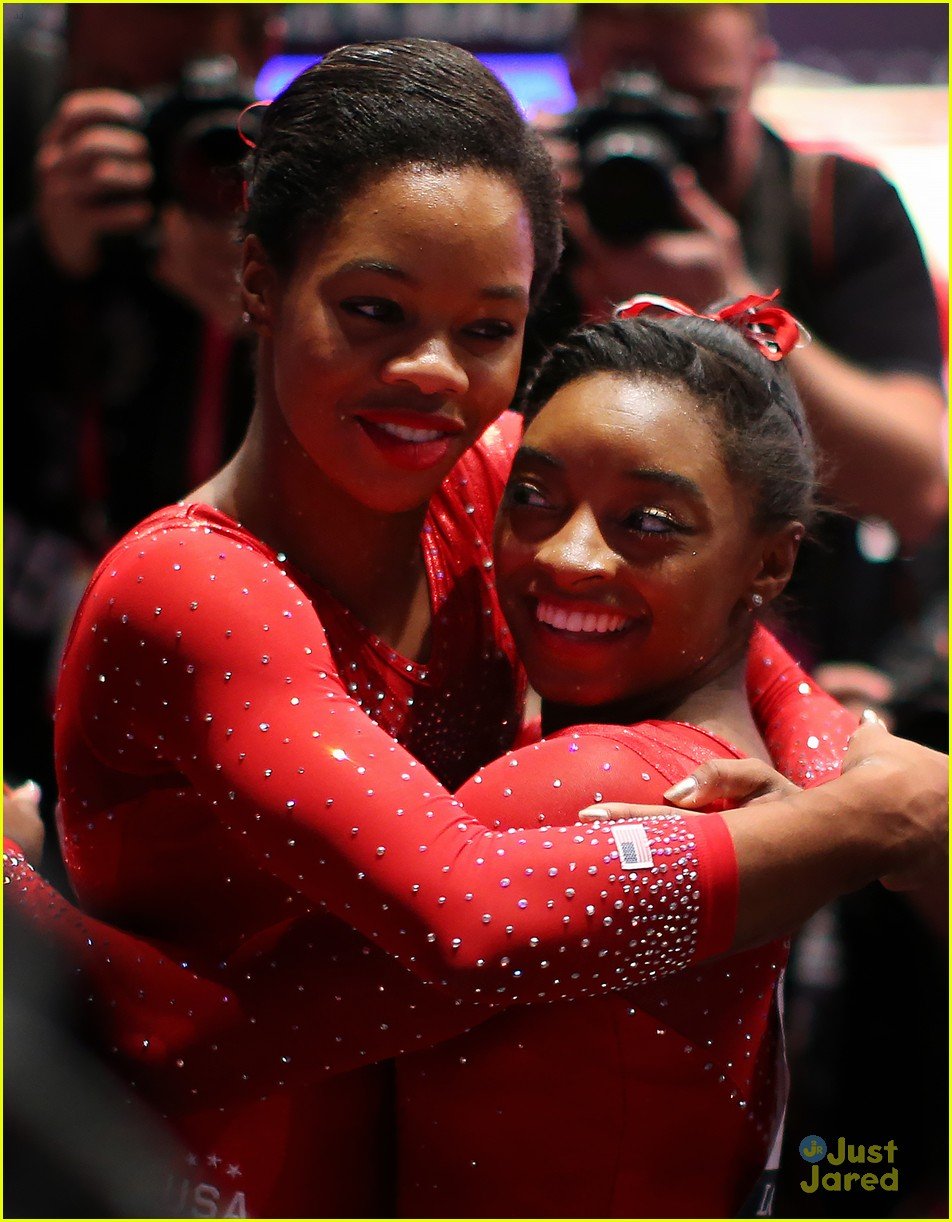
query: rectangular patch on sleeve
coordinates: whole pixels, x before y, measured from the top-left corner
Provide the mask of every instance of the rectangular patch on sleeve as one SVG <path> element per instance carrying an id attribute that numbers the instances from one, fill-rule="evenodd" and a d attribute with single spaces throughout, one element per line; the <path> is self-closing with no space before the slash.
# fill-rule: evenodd
<path id="1" fill-rule="evenodd" d="M 631 823 L 629 824 L 613 824 L 609 829 L 617 847 L 622 866 L 627 868 L 653 867 L 653 859 L 646 829 L 642 823 Z"/>

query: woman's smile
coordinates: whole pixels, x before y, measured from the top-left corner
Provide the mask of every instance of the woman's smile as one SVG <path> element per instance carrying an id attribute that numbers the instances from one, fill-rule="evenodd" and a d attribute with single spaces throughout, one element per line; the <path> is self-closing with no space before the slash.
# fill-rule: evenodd
<path id="1" fill-rule="evenodd" d="M 759 550 L 749 497 L 729 478 L 709 421 L 682 388 L 600 373 L 563 386 L 530 423 L 515 462 L 497 524 L 496 567 L 499 597 L 533 686 L 546 700 L 589 707 L 639 699 L 642 692 L 675 693 L 702 674 L 712 677 L 735 660 L 748 622 L 742 603 Z"/>
<path id="2" fill-rule="evenodd" d="M 407 470 L 424 470 L 439 465 L 445 457 L 454 439 L 466 430 L 463 422 L 449 415 L 394 408 L 357 412 L 355 418 L 370 440 L 385 458 L 395 466 Z"/>
<path id="3" fill-rule="evenodd" d="M 634 618 L 622 615 L 599 606 L 569 604 L 550 598 L 539 598 L 536 603 L 535 613 L 537 622 L 551 630 L 573 636 L 590 637 L 604 637 L 608 634 L 614 636 L 633 627 L 636 622 Z"/>
<path id="4" fill-rule="evenodd" d="M 476 168 L 440 171 L 413 166 L 392 171 L 359 191 L 328 235 L 312 242 L 291 274 L 283 276 L 252 249 L 246 255 L 244 279 L 262 335 L 263 398 L 311 466 L 309 485 L 339 499 L 342 492 L 370 510 L 399 513 L 424 506 L 453 465 L 510 403 L 517 382 L 534 260 L 531 227 L 521 195 L 511 183 Z"/>

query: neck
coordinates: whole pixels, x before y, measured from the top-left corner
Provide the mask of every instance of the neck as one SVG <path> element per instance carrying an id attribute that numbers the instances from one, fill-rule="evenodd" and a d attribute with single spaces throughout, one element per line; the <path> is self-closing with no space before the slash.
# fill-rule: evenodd
<path id="1" fill-rule="evenodd" d="M 288 429 L 279 411 L 258 403 L 242 446 L 228 465 L 192 496 L 230 515 L 329 592 L 366 626 L 397 648 L 414 656 L 422 649 L 425 625 L 414 631 L 409 622 L 428 618 L 427 586 L 420 541 L 427 505 L 398 514 L 369 509 L 325 478 Z"/>
<path id="2" fill-rule="evenodd" d="M 751 713 L 746 687 L 747 649 L 740 656 L 702 684 L 692 688 L 642 694 L 636 697 L 594 707 L 562 705 L 543 701 L 542 718 L 543 735 L 580 724 L 630 725 L 645 720 L 664 720 L 685 722 L 719 735 L 749 756 L 771 762 Z"/>

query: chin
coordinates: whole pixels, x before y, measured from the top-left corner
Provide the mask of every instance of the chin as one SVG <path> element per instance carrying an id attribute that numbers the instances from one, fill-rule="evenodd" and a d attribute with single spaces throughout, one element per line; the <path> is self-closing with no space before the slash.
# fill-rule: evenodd
<path id="1" fill-rule="evenodd" d="M 424 509 L 436 494 L 446 477 L 447 472 L 410 474 L 403 478 L 376 479 L 364 476 L 353 480 L 339 480 L 338 487 L 358 504 L 373 513 L 397 515 Z"/>
<path id="2" fill-rule="evenodd" d="M 438 484 L 434 487 L 429 487 L 418 492 L 388 490 L 382 494 L 369 494 L 369 490 L 364 490 L 354 498 L 370 512 L 395 516 L 425 509 L 439 488 Z"/>
<path id="3" fill-rule="evenodd" d="M 529 677 L 530 684 L 542 700 L 550 703 L 588 709 L 614 704 L 621 700 L 625 699 L 626 693 L 620 692 L 608 682 L 599 685 L 588 679 L 573 681 L 563 675 L 551 677 L 551 681 L 542 680 L 537 682 L 530 672 Z"/>

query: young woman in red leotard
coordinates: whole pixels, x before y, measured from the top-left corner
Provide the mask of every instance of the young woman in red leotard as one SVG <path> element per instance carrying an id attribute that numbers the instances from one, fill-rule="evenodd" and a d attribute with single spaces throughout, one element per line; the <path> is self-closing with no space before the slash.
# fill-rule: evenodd
<path id="1" fill-rule="evenodd" d="M 496 828 L 545 824 L 552 787 L 578 807 L 626 799 L 661 805 L 670 786 L 705 761 L 743 757 L 771 761 L 751 713 L 745 679 L 748 643 L 757 615 L 782 593 L 814 506 L 813 450 L 793 383 L 768 349 L 764 322 L 781 323 L 791 347 L 798 331 L 792 320 L 760 299 L 730 322 L 678 315 L 594 325 L 570 336 L 545 361 L 528 396 L 527 425 L 497 521 L 495 559 L 500 600 L 532 684 L 543 698 L 542 742 L 483 768 L 456 794 L 469 811 Z M 787 944 L 773 943 L 592 1000 L 513 1007 L 463 1036 L 398 1061 L 400 1212 L 406 1216 L 732 1216 L 751 1194 L 779 1132 L 785 1084 L 776 992 Z M 677 892 L 684 866 L 657 846 L 648 854 L 626 827 L 617 841 L 643 905 L 675 918 L 685 901 Z M 578 903 L 574 873 L 552 872 L 561 894 Z M 548 971 L 557 979 L 570 967 L 556 954 Z"/>
<path id="2" fill-rule="evenodd" d="M 856 781 L 837 797 L 793 800 L 803 819 L 795 847 L 788 842 L 788 805 L 765 806 L 744 821 L 673 813 L 647 826 L 648 846 L 677 850 L 677 917 L 646 905 L 620 863 L 614 831 L 572 827 L 577 809 L 554 789 L 543 809 L 554 830 L 498 831 L 474 818 L 447 790 L 515 740 L 522 676 L 495 600 L 487 541 L 511 446 L 512 421 L 493 422 L 514 391 L 525 317 L 557 256 L 558 215 L 549 167 L 500 86 L 463 51 L 415 41 L 340 49 L 299 79 L 268 109 L 250 180 L 242 295 L 260 341 L 256 418 L 236 460 L 184 504 L 156 514 L 125 538 L 100 566 L 75 620 L 64 664 L 56 728 L 65 856 L 88 917 L 69 916 L 10 848 L 7 890 L 74 939 L 111 1003 L 110 1035 L 190 1145 L 179 1176 L 185 1209 L 197 1187 L 231 1214 L 374 1214 L 387 1208 L 384 1057 L 441 1040 L 504 1004 L 618 992 L 780 929 L 831 894 L 884 868 L 881 822 L 864 810 L 870 786 Z M 803 676 L 767 643 L 752 666 L 767 733 L 781 738 L 791 702 L 815 717 L 817 769 L 835 756 L 823 697 L 797 692 Z M 838 803 L 851 810 L 850 832 L 829 836 L 823 820 Z M 907 829 L 897 860 L 912 863 L 923 842 Z M 567 871 L 578 878 L 571 897 L 559 880 Z"/>

